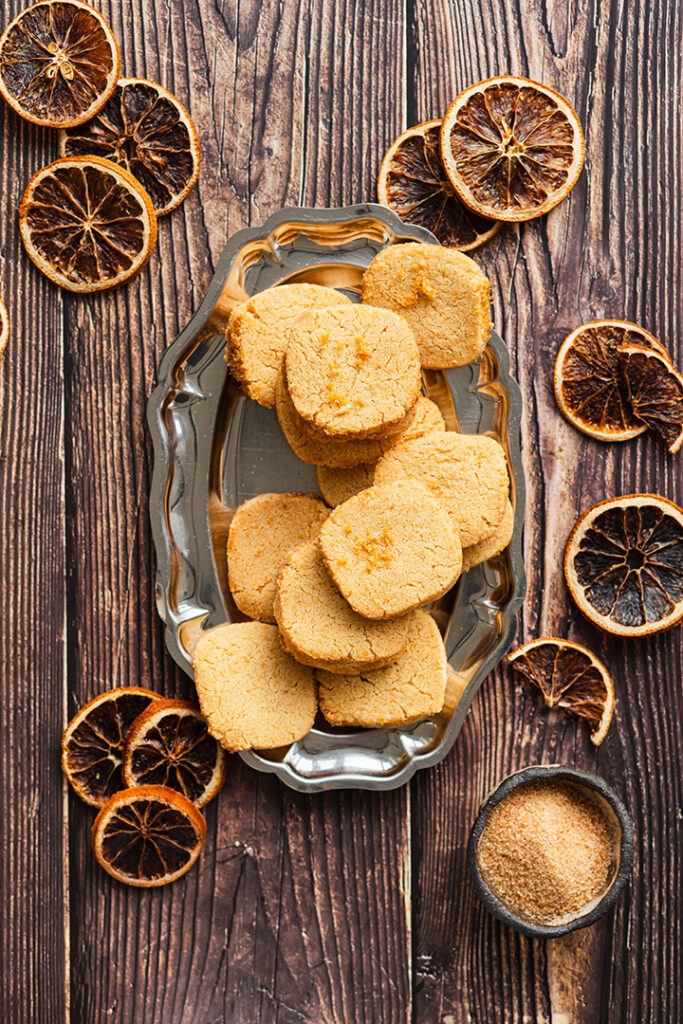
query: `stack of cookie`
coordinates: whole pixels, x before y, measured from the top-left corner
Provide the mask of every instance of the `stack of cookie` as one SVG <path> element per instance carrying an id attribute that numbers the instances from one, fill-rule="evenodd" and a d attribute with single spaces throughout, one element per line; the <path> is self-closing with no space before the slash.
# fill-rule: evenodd
<path id="1" fill-rule="evenodd" d="M 480 356 L 490 333 L 488 280 L 470 258 L 451 250 L 412 244 L 383 249 L 365 273 L 361 305 L 353 305 L 341 292 L 315 285 L 285 285 L 266 291 L 235 308 L 229 322 L 226 360 L 246 395 L 276 411 L 285 436 L 298 457 L 317 466 L 318 485 L 326 503 L 315 495 L 264 494 L 246 503 L 235 512 L 228 541 L 228 579 L 237 609 L 255 621 L 217 627 L 202 638 L 194 654 L 198 695 L 211 731 L 227 749 L 270 748 L 289 744 L 309 732 L 318 708 L 332 726 L 385 727 L 407 724 L 438 713 L 444 704 L 447 659 L 436 622 L 421 608 L 447 593 L 462 572 L 505 549 L 513 531 L 506 456 L 493 438 L 447 431 L 438 407 L 420 394 L 421 366 L 434 369 L 464 364 Z"/>

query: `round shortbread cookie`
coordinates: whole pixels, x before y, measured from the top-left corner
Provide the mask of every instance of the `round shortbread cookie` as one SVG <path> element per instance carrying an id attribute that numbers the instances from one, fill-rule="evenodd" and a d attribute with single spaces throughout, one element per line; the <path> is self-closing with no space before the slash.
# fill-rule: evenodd
<path id="1" fill-rule="evenodd" d="M 393 311 L 376 309 L 370 306 L 352 305 L 346 307 L 313 310 L 302 315 L 291 328 L 284 363 L 287 389 L 298 414 L 316 433 L 338 440 L 354 440 L 387 434 L 396 428 L 416 403 L 420 388 L 419 354 L 412 331 L 404 319 Z"/>
<path id="2" fill-rule="evenodd" d="M 462 571 L 464 572 L 499 554 L 506 549 L 512 539 L 514 524 L 514 515 L 511 502 L 508 500 L 501 520 L 492 536 L 474 545 L 463 549 L 463 564 Z"/>
<path id="3" fill-rule="evenodd" d="M 336 507 L 372 485 L 374 480 L 374 462 L 343 469 L 321 466 L 317 466 L 316 473 L 318 487 L 327 504 L 332 507 Z"/>
<path id="4" fill-rule="evenodd" d="M 318 486 L 326 502 L 333 507 L 342 503 L 373 484 L 374 478 L 374 464 L 363 464 L 348 468 L 337 468 L 326 466 L 317 466 L 317 478 Z M 428 432 L 445 430 L 444 421 L 437 404 L 421 395 L 415 407 L 415 414 L 412 422 L 400 437 L 401 442 Z"/>
<path id="5" fill-rule="evenodd" d="M 410 617 L 393 620 L 369 620 L 358 615 L 344 599 L 329 576 L 317 543 L 313 542 L 301 546 L 292 554 L 280 575 L 274 608 L 282 645 L 295 659 L 309 666 L 343 672 L 356 672 L 388 664 L 396 658 L 405 647 Z"/>
<path id="6" fill-rule="evenodd" d="M 273 607 L 278 575 L 293 550 L 303 543 L 316 539 L 329 511 L 320 498 L 312 494 L 266 493 L 249 500 L 237 508 L 230 525 L 227 550 L 228 570 L 228 583 L 236 605 L 246 616 L 266 622 L 275 622 Z"/>
<path id="7" fill-rule="evenodd" d="M 311 309 L 348 305 L 352 302 L 348 297 L 332 288 L 314 284 L 300 283 L 270 288 L 235 306 L 231 312 L 227 328 L 226 360 L 232 373 L 246 395 L 260 404 L 271 408 L 275 406 L 275 386 L 287 343 L 287 332 L 298 316 Z"/>
<path id="8" fill-rule="evenodd" d="M 408 487 L 402 482 L 380 486 L 374 485 L 333 510 L 321 529 L 319 544 L 327 568 L 334 582 L 355 611 L 368 619 L 394 618 L 436 599 L 448 591 L 461 573 L 462 555 L 458 531 L 444 506 L 415 480 Z"/>
<path id="9" fill-rule="evenodd" d="M 429 432 L 444 432 L 446 428 L 443 416 L 437 404 L 421 394 L 416 404 L 414 418 L 402 435 L 401 440 L 408 440 L 422 435 Z"/>
<path id="10" fill-rule="evenodd" d="M 464 365 L 478 358 L 488 342 L 492 326 L 490 314 L 490 281 L 474 261 L 463 253 L 436 245 L 408 243 L 386 247 L 374 259 L 363 275 L 362 302 L 393 310 L 403 315 L 412 328 L 419 347 L 421 362 L 424 367 L 439 369 Z"/>
<path id="11" fill-rule="evenodd" d="M 400 443 L 380 459 L 375 469 L 375 484 L 401 482 L 405 487 L 411 479 L 418 481 L 445 505 L 459 529 L 462 547 L 468 547 L 492 536 L 502 519 L 509 493 L 509 478 L 504 450 L 496 440 L 484 435 L 464 435 L 452 432 L 426 434 L 419 438 Z"/>
<path id="12" fill-rule="evenodd" d="M 311 435 L 304 425 L 293 405 L 285 384 L 284 376 L 281 372 L 276 385 L 276 409 L 279 422 L 286 439 L 294 452 L 301 460 L 309 464 L 345 468 L 349 468 L 365 463 L 375 463 L 380 456 L 401 438 L 394 436 L 390 437 L 351 441 L 342 441 L 322 440 Z"/>
<path id="13" fill-rule="evenodd" d="M 206 719 L 209 732 L 226 750 L 269 749 L 290 744 L 306 735 L 313 726 L 317 707 L 314 676 L 312 670 L 296 661 L 281 648 L 276 626 L 256 622 L 221 625 L 206 633 L 198 643 L 194 653 L 195 684 L 202 713 Z"/>
<path id="14" fill-rule="evenodd" d="M 322 671 L 317 672 L 320 707 L 327 721 L 334 726 L 376 728 L 395 727 L 419 721 L 441 711 L 444 703 L 447 675 L 447 659 L 442 639 L 435 621 L 426 612 L 416 611 L 410 617 L 410 628 L 405 651 L 389 666 L 365 672 L 361 675 L 339 674 Z"/>

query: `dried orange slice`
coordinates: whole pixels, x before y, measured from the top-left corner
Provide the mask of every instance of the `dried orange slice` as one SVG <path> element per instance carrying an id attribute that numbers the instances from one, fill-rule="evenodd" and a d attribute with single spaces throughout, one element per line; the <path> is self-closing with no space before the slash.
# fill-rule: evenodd
<path id="1" fill-rule="evenodd" d="M 443 121 L 440 137 L 442 158 L 448 177 L 464 204 L 481 216 L 504 221 L 525 221 L 546 213 L 566 197 L 576 183 L 584 162 L 585 147 L 582 129 L 575 111 L 566 99 L 547 86 L 517 76 L 498 76 L 469 87 L 458 95 L 449 108 Z"/>
<path id="2" fill-rule="evenodd" d="M 501 226 L 499 222 L 480 217 L 465 206 L 457 195 L 446 174 L 440 154 L 440 120 L 432 120 L 414 126 L 400 135 L 387 152 L 380 167 L 377 188 L 379 202 L 393 210 L 404 222 L 421 226 L 430 230 L 442 245 L 465 251 L 472 249 L 494 236 Z"/>
<path id="3" fill-rule="evenodd" d="M 635 344 L 657 352 L 668 360 L 666 351 L 653 335 L 637 325 L 617 320 L 602 320 L 584 324 L 576 329 L 565 339 L 557 355 L 554 374 L 554 386 L 557 403 L 564 416 L 579 430 L 596 439 L 608 441 L 624 441 L 644 432 L 648 427 L 636 416 L 624 391 L 619 351 L 624 345 Z"/>
<path id="4" fill-rule="evenodd" d="M 156 217 L 151 200 L 137 180 L 124 168 L 98 157 L 71 157 L 55 161 L 34 175 L 25 191 L 19 211 L 20 232 L 28 255 L 42 272 L 61 287 L 77 292 L 92 292 L 120 285 L 141 269 L 148 260 L 156 243 L 157 231 Z"/>
<path id="5" fill-rule="evenodd" d="M 635 416 L 662 437 L 671 453 L 677 452 L 683 443 L 683 377 L 674 369 L 669 360 L 657 352 L 636 344 L 621 346 L 619 350 L 622 377 L 627 398 Z"/>
<path id="6" fill-rule="evenodd" d="M 164 785 L 182 793 L 198 807 L 202 807 L 217 795 L 224 783 L 227 769 L 227 754 L 208 731 L 206 721 L 195 704 L 181 700 L 157 700 L 138 717 L 129 729 L 125 742 L 122 767 L 124 784 L 129 787 L 148 784 Z"/>
<path id="7" fill-rule="evenodd" d="M 636 494 L 609 499 L 594 506 L 581 516 L 570 535 L 565 551 L 564 568 L 565 578 L 573 598 L 579 608 L 588 619 L 603 630 L 622 637 L 644 636 L 670 628 L 683 619 L 683 510 L 667 499 L 653 494 Z"/>
<path id="8" fill-rule="evenodd" d="M 63 771 L 77 794 L 86 802 L 94 806 L 102 806 L 123 784 L 121 768 L 124 740 L 128 729 L 138 716 L 153 702 L 158 699 L 158 694 L 146 689 L 137 687 L 124 687 L 111 690 L 99 695 L 83 707 L 68 725 L 62 736 L 61 755 Z"/>
<path id="9" fill-rule="evenodd" d="M 9 333 L 9 318 L 7 309 L 3 301 L 0 299 L 0 354 L 3 353 L 8 341 Z"/>
<path id="10" fill-rule="evenodd" d="M 591 740 L 597 747 L 605 737 L 612 719 L 614 707 L 614 692 L 612 680 L 604 664 L 588 649 L 576 643 L 556 638 L 543 638 L 526 643 L 508 655 L 507 661 L 528 686 L 539 691 L 548 707 L 558 707 L 587 721 L 591 727 Z"/>
<path id="11" fill-rule="evenodd" d="M 126 78 L 120 79 L 110 99 L 94 118 L 84 125 L 60 132 L 60 156 L 99 156 L 123 166 L 142 184 L 152 200 L 157 216 L 165 215 L 180 205 L 197 182 L 200 166 L 200 147 L 197 131 L 189 114 L 177 98 L 159 85 L 143 79 Z"/>
<path id="12" fill-rule="evenodd" d="M 193 865 L 202 849 L 206 833 L 206 824 L 202 814 L 185 796 L 167 787 L 150 785 L 125 789 L 115 794 L 99 811 L 92 828 L 92 846 L 96 858 L 105 871 L 120 882 L 139 887 L 156 887 L 172 882 L 186 873 Z"/>
<path id="13" fill-rule="evenodd" d="M 78 125 L 89 119 L 105 104 L 115 87 L 120 71 L 120 53 L 110 27 L 98 11 L 79 0 L 45 0 L 21 12 L 9 25 L 0 39 L 0 94 L 19 115 L 36 124 L 56 128 Z"/>

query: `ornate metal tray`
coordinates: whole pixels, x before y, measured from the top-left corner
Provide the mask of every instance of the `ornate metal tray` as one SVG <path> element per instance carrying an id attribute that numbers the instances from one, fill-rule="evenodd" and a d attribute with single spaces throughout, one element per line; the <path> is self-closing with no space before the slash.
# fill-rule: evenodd
<path id="1" fill-rule="evenodd" d="M 233 304 L 280 282 L 306 281 L 332 285 L 357 298 L 363 270 L 382 247 L 414 240 L 438 244 L 427 230 L 403 224 L 393 213 L 373 203 L 338 209 L 283 209 L 260 227 L 241 230 L 228 242 L 200 309 L 164 355 L 159 370 L 159 384 L 150 399 L 147 413 L 156 454 L 149 509 L 157 557 L 156 595 L 158 611 L 166 625 L 166 645 L 177 663 L 192 676 L 192 651 L 202 631 L 224 622 L 244 619 L 232 602 L 227 584 L 225 548 L 232 511 L 243 501 L 264 491 L 316 491 L 315 469 L 300 462 L 285 443 L 275 413 L 243 398 L 225 369 L 223 329 Z M 448 427 L 470 433 L 489 433 L 501 441 L 507 451 L 515 510 L 515 535 L 506 553 L 469 572 L 431 609 L 443 632 L 450 667 L 446 703 L 439 716 L 399 730 L 333 730 L 321 719 L 304 739 L 283 749 L 242 753 L 243 760 L 258 770 L 274 773 L 294 789 L 309 791 L 346 787 L 386 789 L 402 786 L 416 771 L 440 761 L 454 744 L 474 695 L 511 644 L 526 586 L 521 545 L 525 488 L 520 452 L 521 395 L 509 372 L 509 356 L 503 341 L 494 332 L 479 362 L 449 371 L 424 371 L 424 392 L 440 406 Z"/>

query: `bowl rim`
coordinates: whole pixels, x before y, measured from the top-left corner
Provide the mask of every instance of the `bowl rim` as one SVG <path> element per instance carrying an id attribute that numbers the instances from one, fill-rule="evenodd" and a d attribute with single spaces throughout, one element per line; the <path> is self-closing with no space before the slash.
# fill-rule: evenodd
<path id="1" fill-rule="evenodd" d="M 186 658 L 179 644 L 168 592 L 169 567 L 173 556 L 172 537 L 168 535 L 159 512 L 164 503 L 168 484 L 173 475 L 175 463 L 170 453 L 166 420 L 167 407 L 176 387 L 176 371 L 195 339 L 207 323 L 219 299 L 233 263 L 245 245 L 265 239 L 283 224 L 294 222 L 306 227 L 322 223 L 345 223 L 363 219 L 379 221 L 402 242 L 412 241 L 439 245 L 438 241 L 427 229 L 402 222 L 393 211 L 376 203 L 366 202 L 345 207 L 330 208 L 286 207 L 272 214 L 261 224 L 243 228 L 229 237 L 204 296 L 196 312 L 162 355 L 157 374 L 157 383 L 148 401 L 147 418 L 154 451 L 154 459 L 148 506 L 157 561 L 155 591 L 158 612 L 165 625 L 165 639 L 167 650 L 182 669 L 188 673 Z M 427 752 L 413 755 L 399 768 L 384 776 L 352 772 L 325 775 L 315 779 L 302 778 L 285 762 L 270 762 L 253 751 L 240 752 L 241 759 L 258 771 L 275 775 L 293 789 L 305 792 L 352 788 L 382 790 L 398 788 L 406 784 L 418 770 L 436 764 L 446 756 L 456 740 L 475 695 L 509 648 L 517 629 L 517 614 L 525 596 L 527 583 L 522 550 L 522 539 L 526 500 L 526 483 L 521 454 L 522 395 L 518 383 L 510 374 L 510 351 L 494 329 L 488 343 L 497 358 L 500 376 L 504 380 L 509 403 L 508 428 L 512 467 L 517 491 L 514 531 L 510 549 L 515 569 L 515 586 L 505 608 L 505 625 L 495 645 L 468 683 L 440 744 Z"/>
<path id="2" fill-rule="evenodd" d="M 634 844 L 634 832 L 632 819 L 622 800 L 601 776 L 569 765 L 561 764 L 531 765 L 514 772 L 503 779 L 484 800 L 477 813 L 469 837 L 467 851 L 467 864 L 478 896 L 488 912 L 507 925 L 531 938 L 555 938 L 592 925 L 605 915 L 615 903 L 629 878 L 633 864 Z M 513 791 L 523 785 L 537 781 L 549 781 L 563 779 L 595 792 L 610 805 L 619 824 L 620 834 L 620 863 L 613 881 L 602 897 L 586 912 L 570 920 L 556 925 L 536 924 L 515 914 L 493 891 L 483 877 L 478 862 L 477 851 L 482 832 L 493 809 Z"/>

